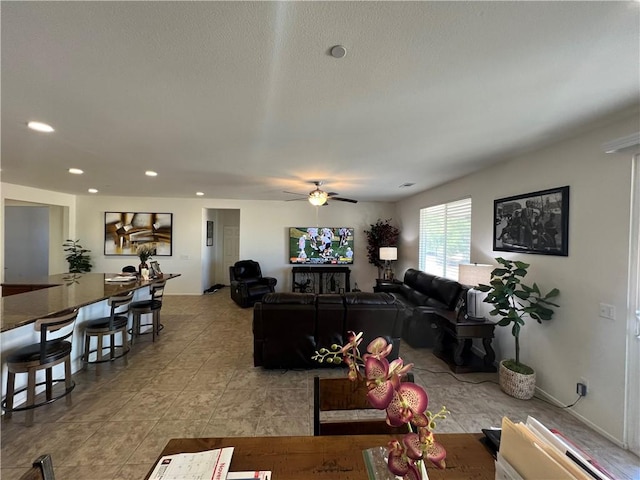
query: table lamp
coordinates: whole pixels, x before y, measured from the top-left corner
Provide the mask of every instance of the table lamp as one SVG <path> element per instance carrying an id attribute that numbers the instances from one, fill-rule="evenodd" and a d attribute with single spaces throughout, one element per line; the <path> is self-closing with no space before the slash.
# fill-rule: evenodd
<path id="1" fill-rule="evenodd" d="M 393 272 L 391 266 L 391 261 L 397 260 L 397 247 L 380 247 L 379 252 L 379 259 L 385 261 L 385 267 L 383 279 L 387 280 L 393 280 Z"/>
<path id="2" fill-rule="evenodd" d="M 479 311 L 479 305 L 483 299 L 477 297 L 481 297 L 484 293 L 474 288 L 481 284 L 489 285 L 491 277 L 491 273 L 495 267 L 493 265 L 473 263 L 475 264 L 459 264 L 459 270 L 458 281 L 463 285 L 473 287 L 468 290 L 467 299 L 467 318 L 471 320 L 485 320 Z"/>

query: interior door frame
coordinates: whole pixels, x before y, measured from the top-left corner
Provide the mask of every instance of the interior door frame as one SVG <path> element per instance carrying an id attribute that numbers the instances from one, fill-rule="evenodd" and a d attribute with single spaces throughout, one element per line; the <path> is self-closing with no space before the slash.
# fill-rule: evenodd
<path id="1" fill-rule="evenodd" d="M 630 238 L 628 294 L 627 344 L 626 373 L 627 393 L 625 413 L 626 420 L 625 439 L 629 450 L 640 457 L 640 321 L 637 317 L 637 312 L 640 308 L 640 154 L 635 154 L 632 161 L 631 209 L 630 224 Z"/>

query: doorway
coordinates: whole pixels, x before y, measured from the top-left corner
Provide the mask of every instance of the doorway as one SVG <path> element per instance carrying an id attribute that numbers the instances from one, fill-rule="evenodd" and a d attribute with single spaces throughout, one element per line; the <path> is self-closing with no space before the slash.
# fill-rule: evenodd
<path id="1" fill-rule="evenodd" d="M 215 284 L 229 285 L 229 267 L 239 260 L 240 209 L 205 209 L 203 226 L 209 224 L 213 231 L 213 241 L 204 240 L 203 267 L 203 291 Z M 207 234 L 205 230 L 203 236 Z"/>
<path id="2" fill-rule="evenodd" d="M 49 276 L 49 235 L 50 231 L 49 218 L 49 206 L 39 206 L 6 205 L 4 211 L 4 230 L 5 234 L 4 243 L 4 281 L 9 283 L 41 278 Z"/>

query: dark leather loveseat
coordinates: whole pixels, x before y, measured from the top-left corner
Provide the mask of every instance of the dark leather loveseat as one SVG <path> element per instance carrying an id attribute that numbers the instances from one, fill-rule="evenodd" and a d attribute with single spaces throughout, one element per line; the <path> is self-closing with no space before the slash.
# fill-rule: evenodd
<path id="1" fill-rule="evenodd" d="M 254 307 L 253 329 L 254 341 L 254 365 L 269 368 L 315 368 L 325 366 L 311 359 L 316 350 L 336 344 L 345 345 L 348 331 L 363 332 L 363 340 L 360 346 L 361 353 L 365 353 L 367 345 L 377 337 L 383 337 L 394 346 L 388 359 L 396 359 L 399 353 L 402 322 L 395 299 L 388 293 L 352 292 L 344 294 L 272 293 L 266 295 Z"/>
<path id="2" fill-rule="evenodd" d="M 378 284 L 375 291 L 391 293 L 402 308 L 403 326 L 402 338 L 413 347 L 434 347 L 437 326 L 435 309 L 454 310 L 458 301 L 461 296 L 466 296 L 467 289 L 456 281 L 442 277 L 435 276 L 415 269 L 408 269 L 405 273 L 403 281 L 391 281 Z"/>

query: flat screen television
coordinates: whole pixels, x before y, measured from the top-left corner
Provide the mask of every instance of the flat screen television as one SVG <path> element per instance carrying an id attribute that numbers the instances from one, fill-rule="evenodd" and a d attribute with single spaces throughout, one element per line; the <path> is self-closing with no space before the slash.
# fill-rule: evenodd
<path id="1" fill-rule="evenodd" d="M 294 264 L 317 265 L 324 264 L 347 265 L 354 262 L 354 241 L 353 228 L 347 227 L 289 227 L 289 263 Z"/>

